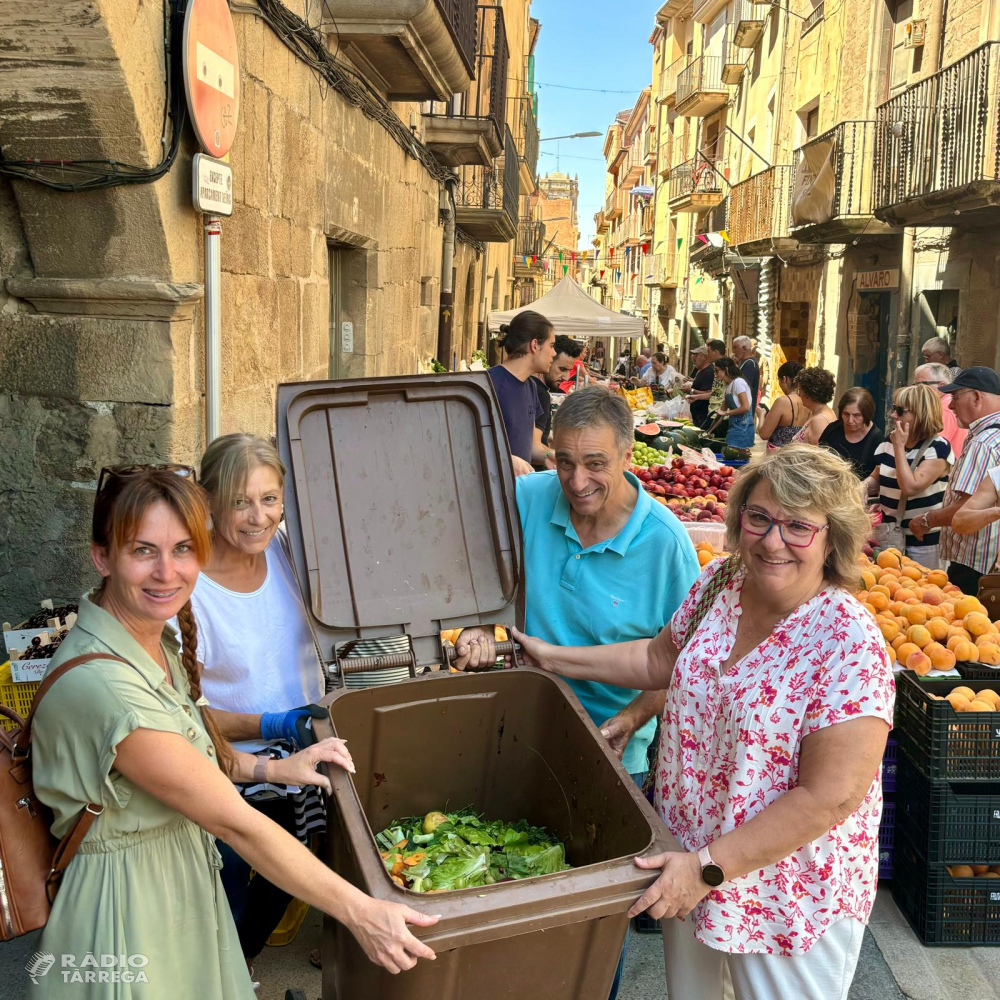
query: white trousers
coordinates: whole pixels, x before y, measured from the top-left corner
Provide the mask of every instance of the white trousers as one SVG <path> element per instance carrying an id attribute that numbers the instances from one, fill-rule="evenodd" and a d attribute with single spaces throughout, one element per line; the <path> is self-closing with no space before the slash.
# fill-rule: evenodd
<path id="1" fill-rule="evenodd" d="M 724 973 L 728 967 L 735 1000 L 847 1000 L 858 960 L 864 933 L 864 923 L 854 918 L 843 918 L 829 927 L 806 954 L 793 956 L 761 954 L 732 954 L 714 949 L 700 942 L 694 935 L 693 921 L 662 920 L 663 942 L 668 1000 L 722 1000 L 724 993 Z"/>
<path id="2" fill-rule="evenodd" d="M 940 568 L 939 545 L 925 546 L 911 546 L 906 546 L 906 555 L 919 564 L 929 569 L 935 569 Z"/>

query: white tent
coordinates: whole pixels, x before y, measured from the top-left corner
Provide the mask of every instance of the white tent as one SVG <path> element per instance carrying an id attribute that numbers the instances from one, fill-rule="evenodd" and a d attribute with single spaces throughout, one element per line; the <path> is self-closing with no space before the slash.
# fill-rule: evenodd
<path id="1" fill-rule="evenodd" d="M 509 322 L 518 313 L 529 310 L 540 313 L 551 321 L 555 329 L 555 333 L 575 337 L 587 336 L 629 338 L 634 339 L 644 337 L 644 324 L 642 319 L 615 312 L 603 306 L 588 295 L 580 285 L 567 275 L 548 293 L 526 306 L 513 310 L 489 313 L 488 328 L 491 333 L 498 332 L 500 325 Z"/>

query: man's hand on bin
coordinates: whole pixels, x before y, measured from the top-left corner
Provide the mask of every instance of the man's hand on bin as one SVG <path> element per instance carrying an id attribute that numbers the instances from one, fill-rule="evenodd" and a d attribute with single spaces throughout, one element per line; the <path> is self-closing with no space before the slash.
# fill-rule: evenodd
<path id="1" fill-rule="evenodd" d="M 455 642 L 456 659 L 450 665 L 460 671 L 479 671 L 491 669 L 497 661 L 496 643 L 497 639 L 495 627 L 472 627 L 463 629 Z M 505 666 L 510 666 L 510 658 L 508 655 L 505 659 Z"/>
<path id="2" fill-rule="evenodd" d="M 601 733 L 609 744 L 609 748 L 620 761 L 630 741 L 639 726 L 636 719 L 629 710 L 625 709 L 604 722 L 600 728 Z"/>
<path id="3" fill-rule="evenodd" d="M 512 460 L 515 477 L 532 473 L 535 471 L 531 464 L 518 456 L 512 454 Z"/>

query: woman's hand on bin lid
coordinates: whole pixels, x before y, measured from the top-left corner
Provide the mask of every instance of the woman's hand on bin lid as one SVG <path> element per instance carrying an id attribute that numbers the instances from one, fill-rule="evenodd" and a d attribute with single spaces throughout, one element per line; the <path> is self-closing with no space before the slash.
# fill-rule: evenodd
<path id="1" fill-rule="evenodd" d="M 702 869 L 697 853 L 681 852 L 667 852 L 657 855 L 635 858 L 635 864 L 642 869 L 661 869 L 661 874 L 632 907 L 628 912 L 629 919 L 645 911 L 653 919 L 686 916 L 712 889 L 702 878 Z"/>
<path id="2" fill-rule="evenodd" d="M 357 910 L 344 918 L 343 922 L 355 937 L 369 959 L 394 974 L 412 969 L 420 958 L 436 960 L 435 952 L 411 933 L 407 925 L 430 927 L 438 922 L 440 915 L 425 915 L 404 905 L 364 897 Z"/>

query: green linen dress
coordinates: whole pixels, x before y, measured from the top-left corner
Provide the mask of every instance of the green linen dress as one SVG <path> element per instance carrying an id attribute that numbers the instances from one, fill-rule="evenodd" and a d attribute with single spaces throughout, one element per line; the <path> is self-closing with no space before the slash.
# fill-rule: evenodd
<path id="1" fill-rule="evenodd" d="M 129 663 L 99 660 L 77 666 L 55 683 L 41 702 L 32 728 L 33 781 L 38 798 L 54 811 L 53 835 L 62 837 L 88 801 L 105 805 L 67 869 L 38 949 L 56 958 L 53 967 L 36 977 L 31 997 L 50 1000 L 178 1000 L 253 1000 L 255 995 L 220 878 L 221 860 L 211 835 L 113 770 L 117 745 L 138 727 L 178 734 L 215 762 L 216 752 L 202 722 L 200 705 L 191 700 L 175 634 L 165 628 L 163 644 L 172 673 L 172 686 L 161 668 L 115 618 L 84 596 L 77 621 L 49 667 L 84 653 L 111 652 Z"/>

